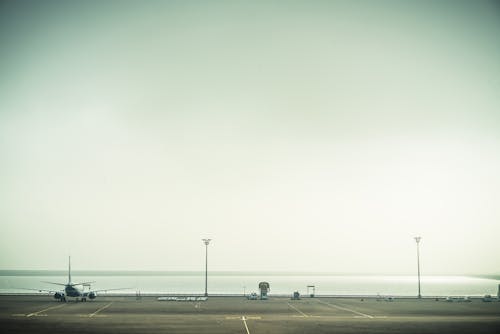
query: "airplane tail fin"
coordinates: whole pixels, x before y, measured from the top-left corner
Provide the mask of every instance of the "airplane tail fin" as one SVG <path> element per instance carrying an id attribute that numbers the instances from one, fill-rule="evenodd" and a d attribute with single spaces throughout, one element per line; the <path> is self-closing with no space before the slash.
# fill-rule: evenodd
<path id="1" fill-rule="evenodd" d="M 72 280 L 71 279 L 71 256 L 69 256 L 69 260 L 68 273 L 68 284 L 71 284 Z"/>
<path id="2" fill-rule="evenodd" d="M 91 283 L 95 283 L 95 281 L 83 282 L 78 283 L 74 283 L 72 282 L 71 273 L 71 256 L 69 256 L 68 269 L 68 283 L 66 284 L 61 284 L 59 285 L 71 286 L 75 286 L 79 285 L 90 286 Z M 58 283 L 47 282 L 46 283 L 56 284 Z"/>

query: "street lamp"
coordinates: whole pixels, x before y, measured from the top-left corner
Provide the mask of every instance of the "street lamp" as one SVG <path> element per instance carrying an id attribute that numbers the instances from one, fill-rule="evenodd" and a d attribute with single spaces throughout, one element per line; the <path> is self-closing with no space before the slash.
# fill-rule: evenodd
<path id="1" fill-rule="evenodd" d="M 420 270 L 419 253 L 419 242 L 421 241 L 421 237 L 419 235 L 418 237 L 414 237 L 415 240 L 417 245 L 417 263 L 418 281 L 418 298 L 421 298 L 421 294 L 420 279 Z"/>
<path id="2" fill-rule="evenodd" d="M 207 297 L 208 297 L 207 289 L 207 285 L 208 263 L 208 246 L 211 240 L 212 239 L 202 239 L 206 247 L 205 272 L 205 292 L 204 296 Z"/>

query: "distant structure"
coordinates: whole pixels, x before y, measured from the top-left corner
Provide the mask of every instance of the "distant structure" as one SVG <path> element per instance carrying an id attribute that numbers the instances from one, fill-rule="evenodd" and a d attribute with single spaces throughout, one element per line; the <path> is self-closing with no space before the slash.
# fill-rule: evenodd
<path id="1" fill-rule="evenodd" d="M 500 283 L 498 286 L 497 298 L 500 300 Z"/>
<path id="2" fill-rule="evenodd" d="M 420 275 L 420 268 L 419 249 L 419 244 L 422 238 L 419 236 L 415 237 L 414 237 L 417 247 L 417 264 L 418 282 L 418 298 L 421 298 L 421 294 Z"/>
<path id="3" fill-rule="evenodd" d="M 307 288 L 307 293 L 311 298 L 315 297 L 315 285 L 308 285 Z M 310 288 L 313 291 L 311 292 L 310 293 Z"/>
<path id="4" fill-rule="evenodd" d="M 205 262 L 205 291 L 204 296 L 207 297 L 208 297 L 207 287 L 208 283 L 208 246 L 211 240 L 212 239 L 202 239 L 203 243 L 204 242 L 206 250 Z"/>
<path id="5" fill-rule="evenodd" d="M 270 290 L 270 286 L 268 282 L 260 282 L 258 286 L 259 286 L 260 294 L 260 299 L 264 299 L 262 300 L 268 299 L 267 295 L 269 290 Z"/>

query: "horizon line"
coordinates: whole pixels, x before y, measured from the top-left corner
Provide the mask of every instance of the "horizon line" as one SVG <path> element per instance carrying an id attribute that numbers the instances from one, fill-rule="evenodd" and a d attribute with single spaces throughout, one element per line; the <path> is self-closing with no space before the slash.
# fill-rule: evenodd
<path id="1" fill-rule="evenodd" d="M 412 276 L 417 275 L 412 273 L 396 273 L 392 272 L 388 273 L 360 272 L 340 272 L 295 270 L 213 270 L 208 272 L 217 275 L 242 275 L 255 276 L 264 274 L 280 276 L 291 275 L 299 276 L 303 275 L 308 276 L 314 275 L 323 276 Z M 119 269 L 85 269 L 83 270 L 72 270 L 72 274 L 79 275 L 113 276 L 111 275 L 121 276 L 131 276 L 135 275 L 142 276 L 184 275 L 188 276 L 205 274 L 203 270 L 141 270 L 129 269 L 125 270 Z M 68 270 L 54 269 L 0 269 L 0 276 L 34 276 L 39 275 L 43 276 L 58 275 L 66 275 Z M 422 276 L 467 276 L 482 277 L 500 279 L 500 273 L 433 273 Z"/>

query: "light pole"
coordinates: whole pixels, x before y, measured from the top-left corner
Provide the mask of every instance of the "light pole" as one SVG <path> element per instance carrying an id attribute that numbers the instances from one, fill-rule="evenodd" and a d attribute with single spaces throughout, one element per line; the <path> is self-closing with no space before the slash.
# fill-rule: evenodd
<path id="1" fill-rule="evenodd" d="M 205 268 L 205 292 L 204 296 L 208 298 L 207 287 L 208 267 L 208 246 L 211 240 L 212 239 L 202 239 L 206 247 Z"/>
<path id="2" fill-rule="evenodd" d="M 421 294 L 420 279 L 420 270 L 419 253 L 419 242 L 421 241 L 421 237 L 419 235 L 418 237 L 414 237 L 415 240 L 417 245 L 417 264 L 418 282 L 418 298 L 421 298 Z"/>

